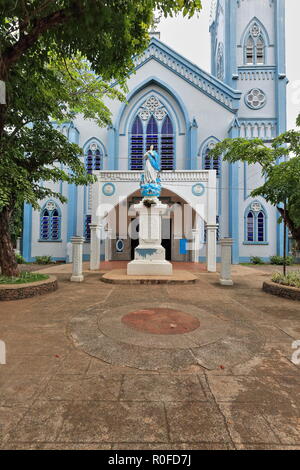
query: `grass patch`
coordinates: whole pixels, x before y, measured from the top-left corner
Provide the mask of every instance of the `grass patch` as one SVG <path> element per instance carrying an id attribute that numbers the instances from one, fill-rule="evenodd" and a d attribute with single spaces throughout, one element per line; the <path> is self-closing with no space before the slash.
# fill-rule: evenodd
<path id="1" fill-rule="evenodd" d="M 12 277 L 0 275 L 0 284 L 22 284 L 41 281 L 49 278 L 49 276 L 45 274 L 26 272 L 21 272 L 18 277 Z"/>
<path id="2" fill-rule="evenodd" d="M 279 284 L 292 287 L 300 288 L 300 269 L 299 271 L 295 271 L 288 273 L 285 277 L 282 273 L 277 273 L 273 274 L 272 279 L 272 281 L 278 284 Z"/>

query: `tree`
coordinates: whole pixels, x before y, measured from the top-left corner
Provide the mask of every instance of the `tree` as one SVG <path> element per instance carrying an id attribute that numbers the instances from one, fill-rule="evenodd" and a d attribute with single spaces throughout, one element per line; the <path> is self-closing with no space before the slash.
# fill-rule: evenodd
<path id="1" fill-rule="evenodd" d="M 284 133 L 273 140 L 270 146 L 260 139 L 254 139 L 248 140 L 243 138 L 227 139 L 219 143 L 212 149 L 210 153 L 213 158 L 219 158 L 222 154 L 224 160 L 233 163 L 239 161 L 243 161 L 249 164 L 253 164 L 260 163 L 262 170 L 262 174 L 265 178 L 265 183 L 255 189 L 251 193 L 251 197 L 261 196 L 269 202 L 277 207 L 280 215 L 279 222 L 283 220 L 289 229 L 300 250 L 300 131 L 291 130 Z M 297 121 L 297 125 L 300 126 L 300 115 Z"/>
<path id="2" fill-rule="evenodd" d="M 96 119 L 100 126 L 110 125 L 110 112 L 103 102 L 104 96 L 113 99 L 124 99 L 125 79 L 134 68 L 133 57 L 144 50 L 149 41 L 148 30 L 153 20 L 153 10 L 158 9 L 165 15 L 172 15 L 181 11 L 190 16 L 201 9 L 201 0 L 13 0 L 0 0 L 0 79 L 6 83 L 6 104 L 0 104 L 0 263 L 3 274 L 11 276 L 18 274 L 9 229 L 14 211 L 25 201 L 37 208 L 39 200 L 50 195 L 64 201 L 62 196 L 50 190 L 42 181 L 64 181 L 77 184 L 86 184 L 93 181 L 93 177 L 87 174 L 78 157 L 82 151 L 79 147 L 68 142 L 64 136 L 55 129 L 53 122 L 71 121 L 80 112 L 86 119 Z M 119 86 L 111 87 L 111 80 L 116 80 Z"/>

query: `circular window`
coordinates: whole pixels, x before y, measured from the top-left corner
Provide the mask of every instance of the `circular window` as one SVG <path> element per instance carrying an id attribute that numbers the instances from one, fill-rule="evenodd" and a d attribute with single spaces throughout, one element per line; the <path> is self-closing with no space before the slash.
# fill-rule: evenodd
<path id="1" fill-rule="evenodd" d="M 265 105 L 266 101 L 266 94 L 261 90 L 257 88 L 253 88 L 255 89 L 250 90 L 246 96 L 245 99 L 247 106 L 251 108 L 252 109 L 259 109 L 263 107 Z"/>
<path id="2" fill-rule="evenodd" d="M 204 194 L 205 190 L 205 186 L 201 183 L 198 183 L 192 186 L 192 193 L 196 196 L 202 196 Z"/>

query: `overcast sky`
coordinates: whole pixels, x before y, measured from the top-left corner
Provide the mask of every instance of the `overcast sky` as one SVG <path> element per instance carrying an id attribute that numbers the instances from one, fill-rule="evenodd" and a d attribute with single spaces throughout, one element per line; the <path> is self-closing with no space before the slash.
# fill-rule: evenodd
<path id="1" fill-rule="evenodd" d="M 201 14 L 197 17 L 188 20 L 181 17 L 174 18 L 162 19 L 158 28 L 161 33 L 161 40 L 193 62 L 205 70 L 210 72 L 210 48 L 209 21 L 211 0 L 203 0 L 203 9 Z M 287 75 L 289 79 L 287 104 L 288 120 L 288 128 L 295 127 L 295 120 L 300 111 L 300 62 L 299 58 L 300 32 L 299 24 L 300 10 L 300 0 L 286 0 L 286 42 L 287 64 Z"/>

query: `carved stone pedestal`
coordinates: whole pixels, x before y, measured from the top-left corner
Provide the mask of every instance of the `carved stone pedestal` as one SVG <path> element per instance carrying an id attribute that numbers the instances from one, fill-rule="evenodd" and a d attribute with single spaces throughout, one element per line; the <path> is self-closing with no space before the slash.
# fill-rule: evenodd
<path id="1" fill-rule="evenodd" d="M 134 206 L 134 208 L 138 214 L 139 218 L 139 244 L 135 251 L 135 259 L 127 265 L 127 275 L 164 275 L 168 276 L 172 274 L 172 264 L 165 259 L 165 250 L 161 244 L 161 223 L 162 215 L 167 211 L 167 205 L 161 203 L 157 197 L 145 197 L 140 203 Z M 152 201 L 153 203 L 150 207 L 146 207 L 147 201 Z"/>

